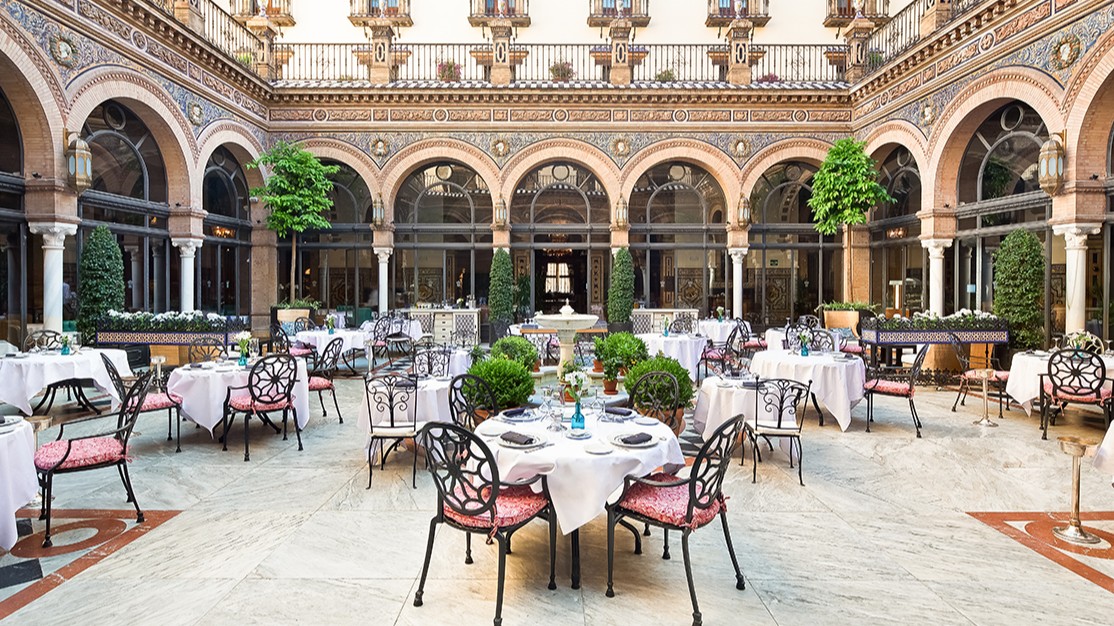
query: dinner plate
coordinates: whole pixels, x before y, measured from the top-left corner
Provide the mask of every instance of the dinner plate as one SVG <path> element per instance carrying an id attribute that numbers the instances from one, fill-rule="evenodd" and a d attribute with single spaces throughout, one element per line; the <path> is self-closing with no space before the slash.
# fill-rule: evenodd
<path id="1" fill-rule="evenodd" d="M 655 426 L 661 423 L 659 420 L 649 417 L 642 416 L 644 417 L 639 417 L 634 420 L 634 423 L 643 426 Z"/>
<path id="2" fill-rule="evenodd" d="M 533 422 L 541 419 L 541 415 L 527 410 L 526 412 L 511 416 L 501 415 L 498 419 L 511 423 L 522 423 Z"/>
<path id="3" fill-rule="evenodd" d="M 589 439 L 592 437 L 592 433 L 590 431 L 583 429 L 571 429 L 565 432 L 565 436 L 570 439 L 579 440 Z"/>
<path id="4" fill-rule="evenodd" d="M 509 427 L 492 420 L 487 420 L 475 427 L 475 432 L 481 436 L 496 437 L 509 430 Z"/>
<path id="5" fill-rule="evenodd" d="M 651 448 L 655 446 L 659 443 L 658 438 L 651 436 L 651 440 L 638 444 L 632 444 L 622 443 L 623 438 L 639 433 L 625 433 L 612 437 L 611 444 L 617 446 L 627 448 L 640 449 Z"/>
<path id="6" fill-rule="evenodd" d="M 589 454 L 598 455 L 604 455 L 609 454 L 613 451 L 612 447 L 603 442 L 593 442 L 584 446 L 584 451 Z"/>
<path id="7" fill-rule="evenodd" d="M 503 447 L 511 449 L 523 450 L 527 450 L 544 446 L 546 443 L 544 436 L 538 435 L 530 435 L 533 437 L 533 441 L 527 444 L 518 444 L 505 440 L 500 437 L 497 440 L 498 444 Z"/>

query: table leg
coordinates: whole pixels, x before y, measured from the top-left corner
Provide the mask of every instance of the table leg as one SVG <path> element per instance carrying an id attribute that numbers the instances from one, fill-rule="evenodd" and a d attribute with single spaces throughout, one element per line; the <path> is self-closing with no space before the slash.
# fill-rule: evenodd
<path id="1" fill-rule="evenodd" d="M 572 531 L 570 542 L 572 555 L 571 558 L 571 585 L 572 589 L 580 589 L 580 546 L 579 529 Z"/>
<path id="2" fill-rule="evenodd" d="M 972 424 L 988 427 L 998 427 L 997 423 L 992 422 L 989 415 L 989 397 L 988 388 L 989 378 L 984 374 L 982 377 L 982 387 L 984 399 L 984 413 L 983 418 L 972 423 Z"/>

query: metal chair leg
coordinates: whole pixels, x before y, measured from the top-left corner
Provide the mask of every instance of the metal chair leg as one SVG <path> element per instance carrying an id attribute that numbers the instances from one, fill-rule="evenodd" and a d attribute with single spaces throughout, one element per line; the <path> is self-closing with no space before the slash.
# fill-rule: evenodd
<path id="1" fill-rule="evenodd" d="M 506 540 L 500 533 L 496 533 L 495 538 L 499 545 L 498 564 L 498 582 L 495 617 L 493 622 L 494 626 L 501 626 L 502 622 L 501 613 L 503 602 L 505 583 L 506 555 L 507 553 Z"/>
<path id="2" fill-rule="evenodd" d="M 745 590 L 745 581 L 740 568 L 733 546 L 725 510 L 721 509 L 719 516 L 720 517 L 729 554 L 736 573 L 736 589 Z"/>
<path id="3" fill-rule="evenodd" d="M 631 524 L 625 520 L 620 520 L 618 524 L 629 530 L 632 534 L 635 543 L 634 554 L 638 555 L 642 554 L 642 543 L 640 531 Z"/>
<path id="4" fill-rule="evenodd" d="M 663 529 L 664 541 L 663 547 L 663 551 L 662 560 L 670 560 L 671 558 L 669 550 L 669 533 L 668 529 Z"/>
<path id="5" fill-rule="evenodd" d="M 555 511 L 551 505 L 548 514 L 550 549 L 550 580 L 547 588 L 550 590 L 556 590 L 557 586 L 555 581 L 556 567 L 556 550 L 557 524 Z"/>
<path id="6" fill-rule="evenodd" d="M 687 530 L 682 533 L 682 543 L 683 557 L 691 600 L 693 608 L 693 626 L 701 626 L 702 619 L 697 600 L 692 572 L 689 545 L 689 537 L 690 531 Z"/>
<path id="7" fill-rule="evenodd" d="M 466 533 L 466 551 L 465 564 L 470 565 L 474 563 L 472 555 L 472 551 L 471 542 L 472 533 Z"/>
<path id="8" fill-rule="evenodd" d="M 124 481 L 124 485 L 128 494 L 129 499 L 133 503 L 137 516 L 137 523 L 143 523 L 145 520 L 144 515 L 135 496 L 129 473 L 125 462 L 120 464 Z"/>
<path id="9" fill-rule="evenodd" d="M 421 607 L 423 603 L 424 585 L 426 581 L 434 543 L 438 518 L 431 519 L 427 543 L 427 547 L 418 589 L 415 594 L 413 603 L 415 607 Z"/>
<path id="10" fill-rule="evenodd" d="M 615 539 L 615 528 L 616 522 L 614 513 L 611 509 L 607 509 L 607 588 L 605 594 L 606 597 L 614 597 L 613 583 L 614 549 Z"/>

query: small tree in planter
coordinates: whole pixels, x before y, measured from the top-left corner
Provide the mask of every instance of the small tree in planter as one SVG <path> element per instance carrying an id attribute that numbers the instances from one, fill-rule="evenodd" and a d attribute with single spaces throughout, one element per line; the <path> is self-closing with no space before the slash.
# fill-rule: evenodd
<path id="1" fill-rule="evenodd" d="M 616 252 L 611 275 L 611 283 L 608 298 L 608 321 L 613 332 L 630 330 L 631 318 L 634 296 L 634 274 L 632 258 L 628 248 L 621 248 Z"/>
<path id="2" fill-rule="evenodd" d="M 1002 242 L 993 256 L 995 281 L 994 290 L 993 313 L 1009 323 L 1011 345 L 1016 349 L 1030 349 L 1040 346 L 1044 335 L 1043 294 L 1045 260 L 1041 242 L 1034 234 L 1025 230 L 1014 230 Z"/>
<path id="3" fill-rule="evenodd" d="M 332 182 L 328 177 L 338 172 L 339 166 L 324 166 L 315 155 L 295 145 L 280 141 L 258 158 L 247 164 L 251 168 L 267 165 L 271 167 L 271 173 L 263 187 L 252 189 L 251 194 L 258 197 L 270 210 L 266 220 L 267 227 L 275 232 L 277 237 L 291 237 L 290 303 L 296 300 L 296 250 L 298 235 L 308 229 L 327 229 L 332 226 L 322 214 L 332 206 L 332 200 L 328 196 L 332 189 Z"/>
<path id="4" fill-rule="evenodd" d="M 77 328 L 86 343 L 92 343 L 98 319 L 106 315 L 112 310 L 123 310 L 125 301 L 124 288 L 124 273 L 122 253 L 114 235 L 104 226 L 97 226 L 85 241 L 81 258 L 79 263 L 78 286 L 79 290 Z"/>
<path id="5" fill-rule="evenodd" d="M 505 249 L 499 248 L 493 255 L 490 273 L 489 300 L 489 309 L 490 319 L 493 325 L 500 321 L 510 325 L 514 320 L 514 294 L 515 284 L 513 274 L 512 262 L 509 254 Z"/>
<path id="6" fill-rule="evenodd" d="M 874 161 L 865 153 L 865 143 L 849 137 L 839 140 L 830 148 L 824 162 L 812 180 L 812 194 L 808 202 L 813 214 L 815 230 L 822 235 L 835 235 L 842 226 L 865 223 L 868 210 L 879 203 L 895 201 L 877 181 L 878 175 Z M 848 263 L 848 282 L 853 285 L 853 263 Z"/>

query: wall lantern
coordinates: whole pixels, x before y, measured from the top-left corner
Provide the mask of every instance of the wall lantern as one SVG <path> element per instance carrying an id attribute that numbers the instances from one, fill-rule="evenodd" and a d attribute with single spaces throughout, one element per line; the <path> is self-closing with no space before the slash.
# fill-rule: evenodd
<path id="1" fill-rule="evenodd" d="M 1064 180 L 1064 164 L 1065 154 L 1064 145 L 1066 141 L 1066 130 L 1059 133 L 1053 133 L 1047 141 L 1042 145 L 1039 155 L 1039 183 L 1042 189 L 1050 195 L 1055 195 L 1061 190 Z"/>
<path id="2" fill-rule="evenodd" d="M 901 239 L 905 237 L 907 233 L 906 228 L 902 227 L 896 227 L 886 230 L 886 238 L 891 240 L 896 239 Z"/>
<path id="3" fill-rule="evenodd" d="M 383 201 L 381 195 L 377 194 L 373 200 L 372 213 L 372 222 L 375 228 L 381 228 L 385 222 L 385 213 Z"/>
<path id="4" fill-rule="evenodd" d="M 500 197 L 495 207 L 494 216 L 494 225 L 498 227 L 505 227 L 508 222 L 508 212 L 505 198 Z"/>
<path id="5" fill-rule="evenodd" d="M 65 146 L 65 155 L 67 160 L 69 183 L 72 188 L 79 193 L 91 187 L 92 183 L 92 169 L 91 165 L 92 155 L 88 144 L 76 132 L 72 133 L 66 129 L 64 137 Z"/>
<path id="6" fill-rule="evenodd" d="M 615 220 L 616 225 L 620 227 L 625 227 L 629 225 L 629 210 L 628 205 L 624 198 L 620 198 L 616 203 Z"/>
<path id="7" fill-rule="evenodd" d="M 745 195 L 741 195 L 739 199 L 737 214 L 737 228 L 748 228 L 752 223 L 752 219 L 750 201 Z"/>

